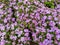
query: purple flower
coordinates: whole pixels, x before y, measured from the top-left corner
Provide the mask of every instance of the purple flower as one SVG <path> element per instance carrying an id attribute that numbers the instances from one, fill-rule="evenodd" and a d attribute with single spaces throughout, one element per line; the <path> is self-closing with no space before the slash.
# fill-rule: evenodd
<path id="1" fill-rule="evenodd" d="M 43 45 L 42 41 L 41 43 L 40 41 L 39 45 Z"/>
<path id="2" fill-rule="evenodd" d="M 23 32 L 24 31 L 19 31 L 19 29 L 16 29 L 15 32 L 16 35 L 17 33 L 19 38 L 22 34 Z"/>
<path id="3" fill-rule="evenodd" d="M 40 38 L 42 38 L 41 34 L 39 37 Z"/>
<path id="4" fill-rule="evenodd" d="M 60 45 L 60 42 L 57 44 Z"/>
<path id="5" fill-rule="evenodd" d="M 0 8 L 3 8 L 4 4 L 2 4 L 1 3 Z"/>
<path id="6" fill-rule="evenodd" d="M 58 4 L 56 8 L 60 9 L 60 4 Z"/>
<path id="7" fill-rule="evenodd" d="M 39 13 L 36 13 L 35 18 L 38 18 L 36 19 L 40 20 L 40 17 Z"/>
<path id="8" fill-rule="evenodd" d="M 14 6 L 14 9 L 18 10 L 18 6 Z"/>
<path id="9" fill-rule="evenodd" d="M 58 28 L 55 33 L 58 34 L 60 34 L 60 30 Z"/>
<path id="10" fill-rule="evenodd" d="M 50 21 L 49 24 L 51 26 L 55 26 L 55 22 L 54 21 Z"/>
<path id="11" fill-rule="evenodd" d="M 47 24 L 45 23 L 41 24 L 44 26 L 47 26 Z"/>
<path id="12" fill-rule="evenodd" d="M 4 13 L 4 12 L 1 8 L 0 11 L 0 15 Z"/>
<path id="13" fill-rule="evenodd" d="M 52 43 L 54 41 L 46 39 L 43 41 L 43 45 L 48 45 Z"/>
<path id="14" fill-rule="evenodd" d="M 17 36 L 12 36 L 11 34 L 10 39 L 12 40 L 16 40 L 17 38 Z"/>
<path id="15" fill-rule="evenodd" d="M 29 30 L 28 29 L 24 29 L 24 32 L 29 32 Z"/>
<path id="16" fill-rule="evenodd" d="M 0 28 L 1 32 L 3 30 L 5 30 L 5 26 L 0 26 Z"/>
<path id="17" fill-rule="evenodd" d="M 52 16 L 48 16 L 48 20 L 52 20 Z"/>
<path id="18" fill-rule="evenodd" d="M 53 35 L 48 33 L 47 33 L 46 37 L 47 35 L 47 39 L 52 39 Z"/>
<path id="19" fill-rule="evenodd" d="M 50 14 L 51 13 L 50 10 L 45 10 L 46 14 Z"/>
<path id="20" fill-rule="evenodd" d="M 12 21 L 15 21 L 15 18 L 12 18 Z"/>
<path id="21" fill-rule="evenodd" d="M 28 38 L 29 34 L 30 33 L 25 33 L 25 37 L 26 35 Z"/>
<path id="22" fill-rule="evenodd" d="M 53 18 L 55 19 L 53 20 L 58 21 L 58 18 L 56 17 Z"/>
<path id="23" fill-rule="evenodd" d="M 24 42 L 25 41 L 25 37 L 21 37 L 21 41 Z"/>
<path id="24" fill-rule="evenodd" d="M 5 45 L 5 40 L 1 39 L 0 45 Z"/>
<path id="25" fill-rule="evenodd" d="M 46 30 L 43 26 L 41 29 L 41 32 L 46 32 Z"/>
<path id="26" fill-rule="evenodd" d="M 20 2 L 22 2 L 22 0 L 17 0 Z"/>
<path id="27" fill-rule="evenodd" d="M 3 31 L 2 36 L 5 36 L 6 34 L 6 32 L 4 32 Z"/>
<path id="28" fill-rule="evenodd" d="M 14 30 L 14 24 L 11 24 L 11 29 Z"/>
<path id="29" fill-rule="evenodd" d="M 35 25 L 35 26 L 38 25 L 37 21 L 36 20 L 32 20 L 32 23 L 36 24 Z"/>
<path id="30" fill-rule="evenodd" d="M 27 23 L 31 21 L 31 19 L 27 19 L 26 22 Z"/>
<path id="31" fill-rule="evenodd" d="M 56 34 L 56 39 L 59 40 L 60 38 L 60 34 L 58 34 L 57 36 Z"/>
<path id="32" fill-rule="evenodd" d="M 12 42 L 12 45 L 15 45 L 15 42 Z"/>
<path id="33" fill-rule="evenodd" d="M 7 19 L 5 17 L 4 22 L 5 23 L 7 23 Z"/>

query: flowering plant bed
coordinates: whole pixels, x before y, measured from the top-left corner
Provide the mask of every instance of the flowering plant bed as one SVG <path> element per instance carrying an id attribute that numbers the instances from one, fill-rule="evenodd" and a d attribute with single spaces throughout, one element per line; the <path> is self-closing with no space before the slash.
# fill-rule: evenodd
<path id="1" fill-rule="evenodd" d="M 60 45 L 60 1 L 58 0 L 59 1 L 55 0 L 0 0 L 0 45 Z"/>

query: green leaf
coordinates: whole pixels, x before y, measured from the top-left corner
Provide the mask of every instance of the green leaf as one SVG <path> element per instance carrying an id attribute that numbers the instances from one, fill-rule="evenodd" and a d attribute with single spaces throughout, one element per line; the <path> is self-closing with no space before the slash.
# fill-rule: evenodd
<path id="1" fill-rule="evenodd" d="M 21 9 L 19 9 L 19 12 L 22 13 L 24 11 Z"/>
<path id="2" fill-rule="evenodd" d="M 54 7 L 55 6 L 51 6 L 52 10 Z"/>
<path id="3" fill-rule="evenodd" d="M 27 27 L 30 28 L 30 24 L 27 24 Z"/>
<path id="4" fill-rule="evenodd" d="M 0 23 L 3 23 L 2 19 L 1 21 L 0 19 Z"/>
<path id="5" fill-rule="evenodd" d="M 33 11 L 30 9 L 28 12 L 28 14 L 32 13 Z"/>
<path id="6" fill-rule="evenodd" d="M 19 24 L 22 22 L 20 20 L 16 22 Z"/>
<path id="7" fill-rule="evenodd" d="M 40 1 L 41 3 L 41 0 L 37 0 Z"/>
<path id="8" fill-rule="evenodd" d="M 60 25 L 58 25 L 59 30 L 60 29 Z"/>
<path id="9" fill-rule="evenodd" d="M 7 43 L 4 45 L 13 45 L 11 43 Z"/>
<path id="10" fill-rule="evenodd" d="M 54 8 L 54 3 L 52 2 L 44 2 L 45 5 L 50 8 Z"/>
<path id="11" fill-rule="evenodd" d="M 24 3 L 22 2 L 18 2 L 17 5 L 20 6 Z"/>
<path id="12" fill-rule="evenodd" d="M 15 29 L 19 27 L 18 26 L 14 26 L 14 30 L 17 30 Z"/>
<path id="13" fill-rule="evenodd" d="M 27 7 L 29 6 L 26 4 L 23 5 L 25 9 Z"/>
<path id="14" fill-rule="evenodd" d="M 35 0 L 30 0 L 28 1 L 33 2 Z"/>

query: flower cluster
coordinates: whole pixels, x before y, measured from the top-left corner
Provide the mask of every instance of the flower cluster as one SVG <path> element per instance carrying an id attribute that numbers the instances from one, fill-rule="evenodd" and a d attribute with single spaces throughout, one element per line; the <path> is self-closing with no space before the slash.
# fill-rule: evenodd
<path id="1" fill-rule="evenodd" d="M 49 0 L 48 2 L 43 0 L 39 1 L 41 0 L 1 0 L 0 3 L 0 45 L 60 45 L 60 4 L 56 4 L 56 7 L 53 1 Z M 57 3 L 56 1 L 55 3 Z"/>

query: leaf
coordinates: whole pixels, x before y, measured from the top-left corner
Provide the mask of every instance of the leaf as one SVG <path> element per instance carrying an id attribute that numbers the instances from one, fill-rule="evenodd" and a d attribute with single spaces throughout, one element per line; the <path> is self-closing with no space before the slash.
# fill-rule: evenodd
<path id="1" fill-rule="evenodd" d="M 11 43 L 7 43 L 4 45 L 13 45 Z"/>
<path id="2" fill-rule="evenodd" d="M 33 2 L 35 0 L 30 0 L 28 1 Z"/>
<path id="3" fill-rule="evenodd" d="M 51 6 L 52 10 L 54 7 L 55 6 Z"/>
<path id="4" fill-rule="evenodd" d="M 54 8 L 54 3 L 52 2 L 44 2 L 45 5 L 50 8 Z"/>
<path id="5" fill-rule="evenodd" d="M 41 0 L 37 0 L 40 1 L 41 3 Z"/>
<path id="6" fill-rule="evenodd" d="M 25 9 L 27 7 L 29 6 L 26 4 L 23 5 Z"/>
<path id="7" fill-rule="evenodd" d="M 20 6 L 24 3 L 22 2 L 18 2 L 17 5 Z"/>
<path id="8" fill-rule="evenodd" d="M 0 19 L 0 23 L 3 23 L 2 19 L 1 21 Z"/>
<path id="9" fill-rule="evenodd" d="M 59 30 L 60 29 L 60 25 L 58 25 Z"/>
<path id="10" fill-rule="evenodd" d="M 19 26 L 14 26 L 14 30 L 16 30 L 18 27 Z"/>
<path id="11" fill-rule="evenodd" d="M 22 22 L 19 20 L 16 22 L 19 24 Z"/>
<path id="12" fill-rule="evenodd" d="M 28 14 L 32 13 L 33 11 L 30 9 L 28 12 Z"/>
<path id="13" fill-rule="evenodd" d="M 19 12 L 22 13 L 24 11 L 21 9 L 19 9 Z"/>
<path id="14" fill-rule="evenodd" d="M 30 24 L 28 24 L 27 27 L 30 28 Z"/>

